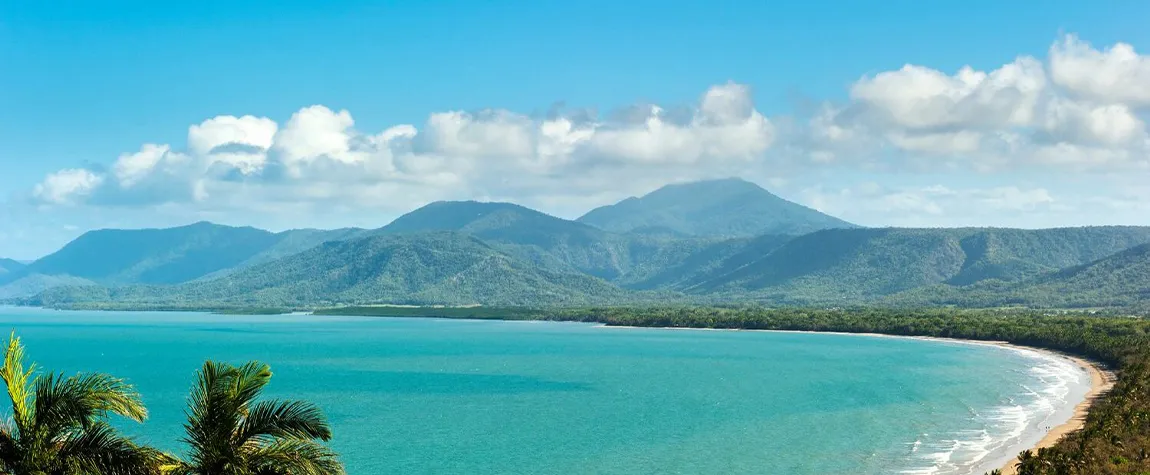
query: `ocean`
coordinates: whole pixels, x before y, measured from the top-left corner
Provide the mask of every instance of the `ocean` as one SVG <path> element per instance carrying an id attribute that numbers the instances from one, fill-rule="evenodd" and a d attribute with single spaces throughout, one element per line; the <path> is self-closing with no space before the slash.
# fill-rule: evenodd
<path id="1" fill-rule="evenodd" d="M 771 332 L 609 328 L 590 324 L 311 316 L 229 316 L 188 313 L 126 312 L 67 312 L 0 306 L 0 324 L 24 338 L 29 359 L 55 372 L 101 371 L 125 378 L 138 387 L 152 415 L 145 424 L 117 424 L 146 443 L 179 453 L 187 392 L 203 360 L 267 362 L 275 373 L 267 396 L 311 400 L 322 407 L 336 431 L 333 443 L 351 474 L 778 474 L 783 475 L 982 474 L 1040 439 L 1046 428 L 1064 422 L 1088 389 L 1089 375 L 1065 358 L 1038 352 L 987 345 L 877 336 Z"/>

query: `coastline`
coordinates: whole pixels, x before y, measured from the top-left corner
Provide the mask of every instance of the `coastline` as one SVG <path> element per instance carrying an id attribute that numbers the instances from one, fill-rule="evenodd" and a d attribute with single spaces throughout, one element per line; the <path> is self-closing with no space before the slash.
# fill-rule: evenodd
<path id="1" fill-rule="evenodd" d="M 1087 373 L 1089 377 L 1088 388 L 1083 399 L 1074 405 L 1067 419 L 1045 432 L 1037 443 L 1018 445 L 1008 459 L 984 460 L 976 466 L 972 475 L 981 475 L 992 470 L 999 469 L 1003 475 L 1016 475 L 1017 454 L 1025 450 L 1034 450 L 1055 446 L 1062 437 L 1084 427 L 1087 415 L 1094 402 L 1112 388 L 1116 379 L 1115 373 L 1097 362 L 1081 357 L 1043 348 L 1014 344 L 1003 341 L 990 341 L 921 336 L 897 335 L 877 333 L 827 332 L 815 331 L 718 328 L 662 327 L 622 326 L 598 324 L 602 328 L 644 329 L 727 331 L 849 335 L 888 338 L 901 338 L 998 347 L 1016 350 L 1033 352 L 1049 358 L 1066 360 Z"/>
<path id="2" fill-rule="evenodd" d="M 1083 358 L 1059 353 L 1048 350 L 1041 350 L 1068 359 L 1087 371 L 1090 376 L 1090 387 L 1083 401 L 1079 402 L 1074 408 L 1072 417 L 1065 422 L 1050 429 L 1037 444 L 1028 449 L 1032 450 L 1051 447 L 1057 444 L 1061 438 L 1084 427 L 1086 418 L 1093 403 L 1113 387 L 1116 378 L 1113 372 L 1106 369 L 1097 363 Z M 1015 456 L 999 468 L 1003 475 L 1016 475 L 1017 471 L 1015 467 L 1019 459 Z M 1033 348 L 1011 345 L 1021 348 L 1033 349 Z"/>

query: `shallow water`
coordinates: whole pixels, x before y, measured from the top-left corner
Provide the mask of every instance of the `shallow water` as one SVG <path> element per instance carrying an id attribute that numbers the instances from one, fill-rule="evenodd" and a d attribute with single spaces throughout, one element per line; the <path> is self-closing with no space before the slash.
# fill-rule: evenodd
<path id="1" fill-rule="evenodd" d="M 273 365 L 272 396 L 308 399 L 321 405 L 337 433 L 334 443 L 352 474 L 591 474 L 964 474 L 992 466 L 1041 437 L 1042 429 L 1068 419 L 1070 408 L 1083 397 L 1088 379 L 1084 371 L 1060 358 L 992 346 L 854 335 L 604 328 L 588 324 L 293 316 L 221 316 L 181 313 L 61 312 L 0 306 L 0 324 L 16 330 L 28 346 L 28 357 L 53 370 L 110 372 L 136 383 L 153 415 L 146 425 L 123 425 L 148 443 L 178 452 L 185 397 L 196 369 L 208 358 L 236 362 L 258 359 Z"/>

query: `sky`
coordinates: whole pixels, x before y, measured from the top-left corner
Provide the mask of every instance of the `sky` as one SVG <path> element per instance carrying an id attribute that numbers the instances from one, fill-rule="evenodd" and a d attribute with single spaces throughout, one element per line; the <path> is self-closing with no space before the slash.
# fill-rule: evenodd
<path id="1" fill-rule="evenodd" d="M 1032 2 L 810 1 L 408 1 L 64 1 L 0 3 L 0 257 L 31 259 L 45 255 L 89 229 L 174 226 L 202 220 L 277 230 L 310 227 L 380 227 L 399 215 L 435 200 L 512 201 L 566 218 L 669 183 L 736 176 L 753 181 L 778 195 L 865 226 L 992 226 L 1032 228 L 1113 224 L 1150 225 L 1150 28 L 1150 2 Z"/>

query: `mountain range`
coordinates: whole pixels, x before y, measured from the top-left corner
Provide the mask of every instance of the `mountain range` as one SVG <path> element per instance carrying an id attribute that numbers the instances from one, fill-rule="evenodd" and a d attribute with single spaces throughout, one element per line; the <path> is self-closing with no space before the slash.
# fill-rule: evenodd
<path id="1" fill-rule="evenodd" d="M 1029 230 L 993 228 L 920 229 L 860 227 L 778 197 L 747 181 L 728 179 L 667 186 L 646 195 L 597 209 L 571 221 L 511 203 L 434 202 L 404 215 L 379 229 L 295 230 L 274 233 L 253 228 L 200 223 L 167 229 L 89 231 L 57 252 L 27 265 L 0 259 L 0 297 L 18 303 L 55 306 L 88 305 L 211 307 L 312 307 L 350 304 L 487 305 L 530 306 L 684 302 L 731 303 L 754 302 L 779 305 L 839 305 L 843 304 L 1068 307 L 1130 307 L 1150 301 L 1150 227 L 1094 227 Z"/>

